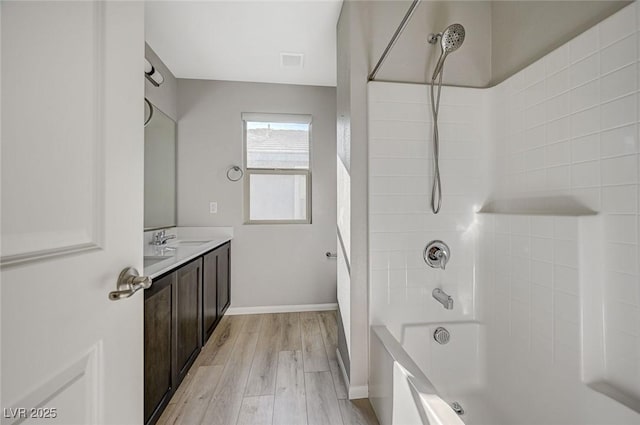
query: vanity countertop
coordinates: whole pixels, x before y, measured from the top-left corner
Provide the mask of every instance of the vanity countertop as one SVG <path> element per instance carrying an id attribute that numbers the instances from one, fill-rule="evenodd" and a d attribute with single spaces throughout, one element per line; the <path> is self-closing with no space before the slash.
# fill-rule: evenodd
<path id="1" fill-rule="evenodd" d="M 152 236 L 155 231 L 146 231 L 144 238 L 144 275 L 155 278 L 178 267 L 203 254 L 233 239 L 233 227 L 175 227 L 166 229 L 166 235 L 175 235 L 175 238 L 169 239 L 166 245 L 156 246 L 151 244 Z"/>

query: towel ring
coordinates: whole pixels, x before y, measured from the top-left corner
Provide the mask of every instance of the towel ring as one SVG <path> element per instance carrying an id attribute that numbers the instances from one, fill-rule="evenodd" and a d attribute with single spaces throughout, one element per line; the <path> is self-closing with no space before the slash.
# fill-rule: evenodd
<path id="1" fill-rule="evenodd" d="M 244 172 L 239 166 L 235 165 L 233 166 L 232 166 L 228 169 L 226 174 L 229 181 L 236 182 L 243 178 Z M 232 172 L 239 173 L 234 179 L 232 176 Z"/>
<path id="2" fill-rule="evenodd" d="M 145 119 L 144 123 L 144 127 L 146 127 L 151 120 L 154 114 L 154 108 L 150 101 L 145 97 L 144 100 L 145 104 L 148 105 L 149 109 L 149 116 Z"/>

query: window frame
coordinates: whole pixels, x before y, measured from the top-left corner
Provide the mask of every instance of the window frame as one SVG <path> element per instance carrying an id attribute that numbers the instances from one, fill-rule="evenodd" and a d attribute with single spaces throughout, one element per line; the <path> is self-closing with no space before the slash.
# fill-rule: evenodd
<path id="1" fill-rule="evenodd" d="M 312 224 L 312 186 L 313 142 L 313 120 L 311 114 L 290 114 L 268 113 L 242 113 L 242 120 L 243 144 L 243 166 L 245 175 L 244 182 L 244 225 L 283 224 Z M 252 168 L 248 167 L 247 126 L 247 122 L 259 122 L 282 123 L 290 124 L 293 123 L 307 123 L 309 127 L 308 133 L 309 151 L 309 165 L 307 169 L 297 168 Z M 306 218 L 302 219 L 291 219 L 261 220 L 251 219 L 251 213 L 250 209 L 251 201 L 251 175 L 302 175 L 306 177 Z M 260 119 L 252 119 L 252 117 L 259 117 Z"/>

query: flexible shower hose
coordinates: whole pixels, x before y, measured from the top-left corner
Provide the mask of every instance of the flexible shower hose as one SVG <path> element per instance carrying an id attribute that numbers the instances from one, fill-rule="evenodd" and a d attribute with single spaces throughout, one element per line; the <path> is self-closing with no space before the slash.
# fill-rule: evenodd
<path id="1" fill-rule="evenodd" d="M 431 82 L 430 94 L 433 119 L 433 148 L 434 170 L 434 176 L 431 197 L 431 209 L 435 215 L 440 211 L 442 201 L 442 195 L 441 180 L 439 166 L 439 143 L 438 120 L 439 107 L 440 103 L 440 98 L 444 66 L 442 66 L 438 75 L 434 77 Z M 435 93 L 436 78 L 437 76 L 437 96 Z"/>

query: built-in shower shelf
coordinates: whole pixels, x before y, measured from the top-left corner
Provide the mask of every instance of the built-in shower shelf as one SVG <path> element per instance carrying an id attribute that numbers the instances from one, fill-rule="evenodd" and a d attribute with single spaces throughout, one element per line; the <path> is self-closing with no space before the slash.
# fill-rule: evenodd
<path id="1" fill-rule="evenodd" d="M 494 214 L 527 215 L 571 216 L 589 216 L 596 215 L 597 212 L 587 207 L 574 198 L 567 196 L 557 196 L 553 197 L 538 197 L 511 199 L 502 199 L 488 200 L 477 213 Z"/>

